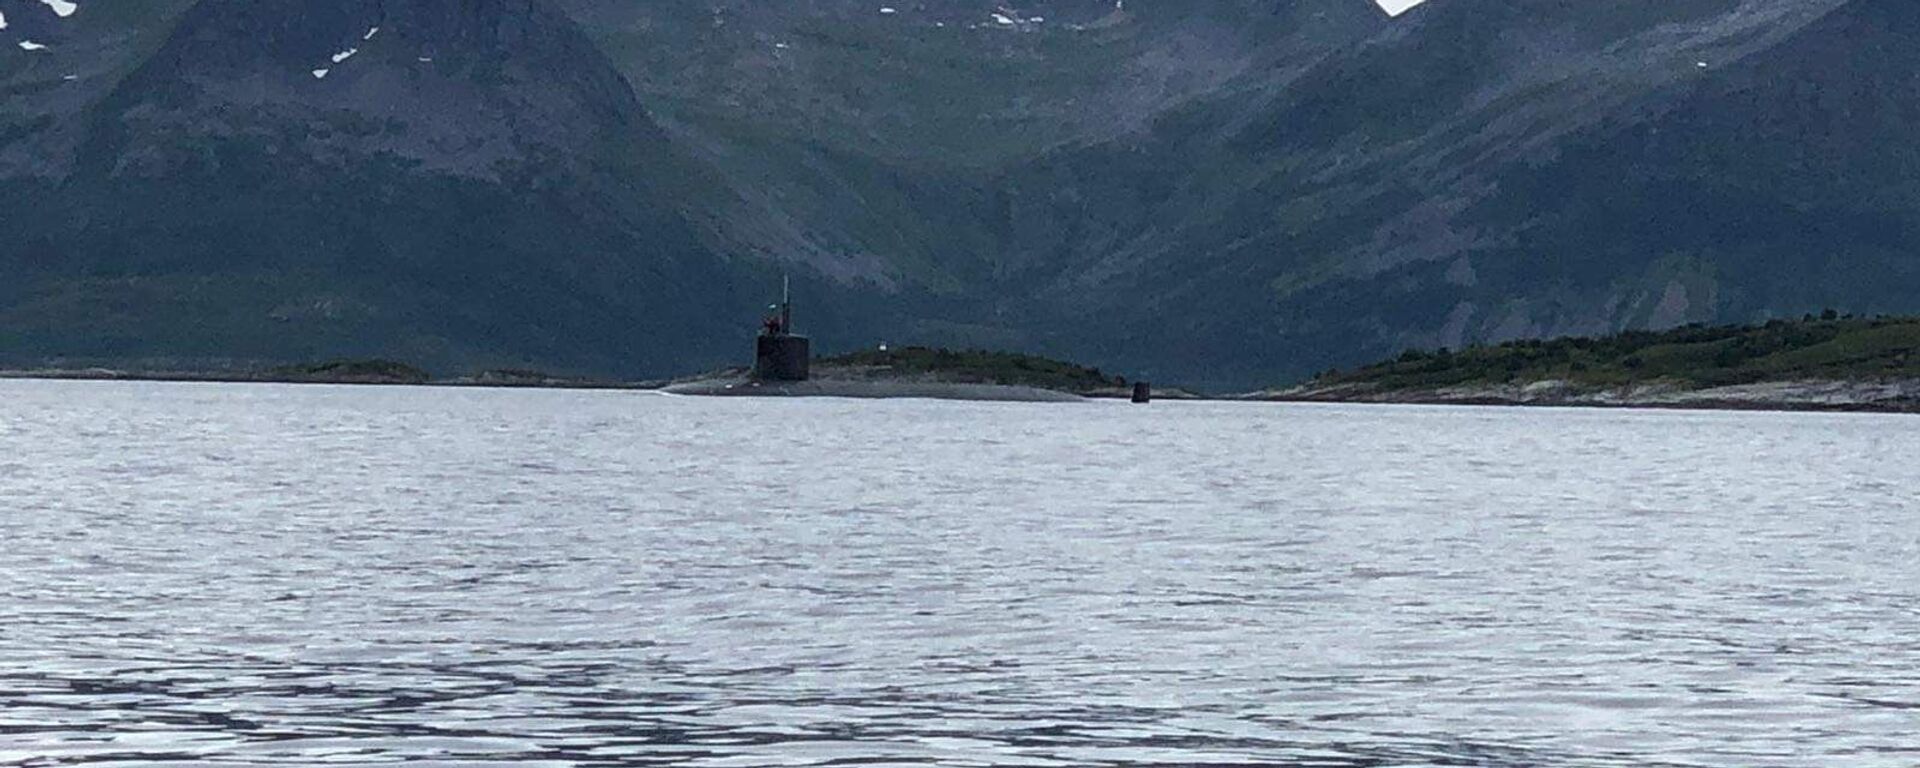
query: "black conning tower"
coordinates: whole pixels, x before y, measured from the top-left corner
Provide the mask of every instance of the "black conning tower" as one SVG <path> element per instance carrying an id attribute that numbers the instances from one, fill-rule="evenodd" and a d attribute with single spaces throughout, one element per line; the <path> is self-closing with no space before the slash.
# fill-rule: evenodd
<path id="1" fill-rule="evenodd" d="M 757 338 L 753 378 L 762 381 L 806 381 L 810 373 L 810 340 L 805 336 L 793 333 L 790 285 L 790 280 L 783 287 L 783 295 L 780 303 L 769 308 L 769 315 L 763 319 L 761 331 Z"/>

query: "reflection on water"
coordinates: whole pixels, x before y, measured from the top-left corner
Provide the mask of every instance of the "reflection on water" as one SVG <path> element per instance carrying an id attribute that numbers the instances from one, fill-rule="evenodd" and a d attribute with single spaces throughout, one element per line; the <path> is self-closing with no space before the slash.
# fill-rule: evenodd
<path id="1" fill-rule="evenodd" d="M 598 765 L 1117 764 L 1910 766 L 1920 759 L 1920 418 L 1873 416 L 1161 404 L 1150 406 L 707 400 L 624 393 L 4 382 L 0 404 L 0 764 L 470 762 Z"/>

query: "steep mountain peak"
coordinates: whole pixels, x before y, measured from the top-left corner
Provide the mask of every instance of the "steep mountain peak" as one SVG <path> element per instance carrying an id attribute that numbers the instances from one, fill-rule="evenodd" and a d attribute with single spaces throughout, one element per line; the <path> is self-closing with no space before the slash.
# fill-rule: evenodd
<path id="1" fill-rule="evenodd" d="M 646 140 L 653 132 L 630 87 L 573 21 L 541 0 L 471 0 L 459 3 L 425 3 L 384 0 L 205 0 L 184 14 L 168 42 L 108 100 L 105 138 L 115 146 L 113 174 L 161 175 L 207 160 L 199 141 L 239 144 L 280 159 L 304 157 L 330 166 L 379 156 L 436 172 L 487 178 L 589 159 L 600 153 L 597 144 Z"/>

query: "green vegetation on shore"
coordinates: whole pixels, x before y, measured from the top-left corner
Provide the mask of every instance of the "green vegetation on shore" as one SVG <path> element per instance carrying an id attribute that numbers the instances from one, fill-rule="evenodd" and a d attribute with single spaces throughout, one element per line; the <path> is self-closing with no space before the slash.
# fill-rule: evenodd
<path id="1" fill-rule="evenodd" d="M 374 359 L 370 360 L 341 360 L 275 367 L 266 371 L 258 378 L 276 381 L 343 383 L 424 384 L 433 379 L 428 372 L 408 364 L 388 360 Z"/>
<path id="2" fill-rule="evenodd" d="M 843 372 L 856 374 L 863 378 L 926 378 L 952 382 L 1023 386 L 1080 393 L 1117 389 L 1127 385 L 1125 378 L 1107 375 L 1098 369 L 1035 356 L 1014 353 L 912 346 L 880 350 L 869 350 L 815 360 L 816 376 L 835 376 Z"/>
<path id="3" fill-rule="evenodd" d="M 1830 311 L 1821 315 L 1748 326 L 1688 326 L 1665 331 L 1631 331 L 1609 336 L 1527 340 L 1455 351 L 1408 351 L 1396 359 L 1349 372 L 1331 371 L 1313 380 L 1311 387 L 1362 385 L 1384 390 L 1417 390 L 1478 385 L 1494 385 L 1556 380 L 1578 386 L 1605 387 L 1663 380 L 1701 388 L 1772 381 L 1809 380 L 1848 381 L 1920 377 L 1920 317 L 1842 317 Z"/>

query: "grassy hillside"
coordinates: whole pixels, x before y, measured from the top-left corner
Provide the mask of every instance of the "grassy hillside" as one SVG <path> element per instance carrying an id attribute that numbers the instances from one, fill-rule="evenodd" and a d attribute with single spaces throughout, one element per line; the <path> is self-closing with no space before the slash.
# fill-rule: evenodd
<path id="1" fill-rule="evenodd" d="M 1050 359 L 1014 353 L 917 347 L 883 350 L 869 350 L 815 361 L 815 374 L 823 379 L 852 375 L 867 378 L 924 378 L 955 382 L 1026 386 L 1073 392 L 1085 392 L 1126 386 L 1125 378 L 1107 375 L 1098 369 Z"/>
<path id="2" fill-rule="evenodd" d="M 1578 385 L 1611 386 L 1650 381 L 1670 381 L 1702 387 L 1800 379 L 1863 380 L 1897 377 L 1920 377 L 1920 317 L 1842 317 L 1830 313 L 1791 321 L 1779 320 L 1756 326 L 1690 326 L 1662 332 L 1629 332 L 1605 337 L 1518 341 L 1457 351 L 1408 351 L 1395 360 L 1347 372 L 1328 372 L 1313 382 L 1318 386 L 1363 384 L 1389 390 L 1504 384 L 1558 380 Z"/>

